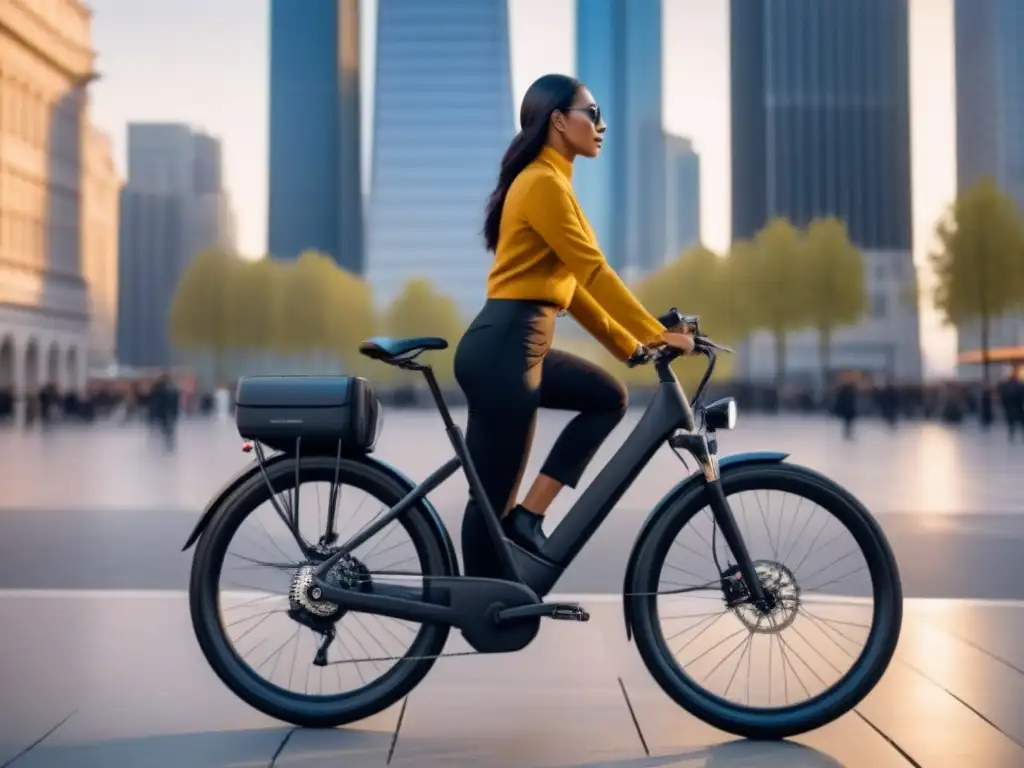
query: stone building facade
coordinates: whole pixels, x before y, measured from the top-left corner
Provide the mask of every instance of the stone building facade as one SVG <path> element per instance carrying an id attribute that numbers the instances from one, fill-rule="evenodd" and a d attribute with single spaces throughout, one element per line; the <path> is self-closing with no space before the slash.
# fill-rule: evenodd
<path id="1" fill-rule="evenodd" d="M 87 358 L 90 370 L 108 367 L 116 362 L 116 328 L 118 305 L 118 264 L 119 202 L 122 180 L 116 168 L 109 136 L 90 125 L 85 138 L 83 159 L 82 232 L 82 274 L 87 286 L 90 315 Z"/>
<path id="2" fill-rule="evenodd" d="M 51 381 L 63 392 L 81 389 L 86 379 L 91 327 L 89 286 L 85 260 L 93 262 L 86 222 L 106 218 L 94 213 L 83 202 L 89 182 L 84 171 L 92 145 L 87 114 L 87 89 L 94 76 L 90 9 L 77 0 L 0 0 L 0 390 L 12 390 L 19 400 Z"/>

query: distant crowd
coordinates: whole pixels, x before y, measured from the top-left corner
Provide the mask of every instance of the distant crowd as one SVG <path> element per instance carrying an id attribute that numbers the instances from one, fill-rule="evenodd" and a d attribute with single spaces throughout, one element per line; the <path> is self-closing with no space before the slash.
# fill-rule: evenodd
<path id="1" fill-rule="evenodd" d="M 920 385 L 904 385 L 892 382 L 876 382 L 853 373 L 840 376 L 831 388 L 825 391 L 802 388 L 783 388 L 755 384 L 725 383 L 721 387 L 735 397 L 742 409 L 765 413 L 795 412 L 809 414 L 826 412 L 840 420 L 846 437 L 852 437 L 854 424 L 862 417 L 879 418 L 894 427 L 901 421 L 935 421 L 953 426 L 967 422 L 1004 423 L 1011 440 L 1018 436 L 1024 440 L 1024 383 L 1020 368 L 1015 368 L 987 391 L 980 383 L 954 382 Z"/>
<path id="2" fill-rule="evenodd" d="M 1017 435 L 1024 440 L 1024 375 L 1019 367 L 992 386 L 986 406 L 982 384 L 955 382 L 920 385 L 904 385 L 892 382 L 877 382 L 855 373 L 841 375 L 829 389 L 736 381 L 712 382 L 707 398 L 732 395 L 743 411 L 765 414 L 829 414 L 842 422 L 846 436 L 852 436 L 854 423 L 863 418 L 881 419 L 894 426 L 903 421 L 930 420 L 954 426 L 973 421 L 1002 422 L 1012 439 Z M 212 418 L 218 414 L 225 417 L 233 412 L 233 383 L 205 393 L 190 385 L 183 386 L 167 373 L 150 380 L 129 384 L 92 381 L 81 396 L 73 392 L 62 392 L 51 382 L 25 400 L 22 423 L 26 428 L 47 427 L 60 423 L 147 422 L 172 439 L 175 426 L 181 417 Z M 384 405 L 401 408 L 434 407 L 428 393 L 417 387 L 377 388 Z M 16 406 L 13 390 L 0 388 L 0 425 L 13 425 Z M 633 388 L 630 399 L 640 405 L 653 394 L 653 390 Z M 444 393 L 450 405 L 462 405 L 462 393 L 455 389 Z"/>

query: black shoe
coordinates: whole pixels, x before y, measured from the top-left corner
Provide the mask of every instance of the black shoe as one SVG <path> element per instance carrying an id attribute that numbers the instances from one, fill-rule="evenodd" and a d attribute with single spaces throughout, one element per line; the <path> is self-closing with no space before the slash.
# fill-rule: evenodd
<path id="1" fill-rule="evenodd" d="M 503 527 L 507 538 L 525 550 L 537 554 L 541 551 L 547 542 L 547 538 L 542 529 L 543 516 L 531 512 L 520 505 L 516 505 L 503 520 Z"/>

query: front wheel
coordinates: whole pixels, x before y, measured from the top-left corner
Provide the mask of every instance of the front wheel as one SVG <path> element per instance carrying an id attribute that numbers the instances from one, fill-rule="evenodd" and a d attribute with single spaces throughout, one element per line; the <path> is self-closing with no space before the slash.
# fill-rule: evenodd
<path id="1" fill-rule="evenodd" d="M 751 605 L 735 582 L 735 560 L 715 523 L 703 485 L 686 494 L 638 541 L 638 564 L 625 599 L 632 602 L 633 627 L 640 656 L 660 687 L 683 708 L 718 729 L 752 739 L 780 739 L 816 729 L 852 710 L 880 680 L 895 651 L 902 624 L 902 589 L 896 561 L 880 528 L 867 510 L 846 491 L 818 473 L 791 464 L 739 468 L 722 473 L 723 489 L 768 598 L 764 606 Z"/>

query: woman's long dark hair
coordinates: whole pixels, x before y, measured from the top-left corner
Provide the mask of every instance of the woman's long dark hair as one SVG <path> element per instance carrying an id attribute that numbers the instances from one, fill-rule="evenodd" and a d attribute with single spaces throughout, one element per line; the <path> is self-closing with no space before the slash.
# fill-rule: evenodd
<path id="1" fill-rule="evenodd" d="M 497 184 L 487 201 L 484 228 L 486 246 L 489 251 L 494 252 L 497 245 L 502 211 L 510 186 L 515 179 L 538 155 L 546 142 L 550 118 L 553 112 L 566 110 L 570 107 L 581 84 L 576 78 L 558 74 L 549 74 L 539 78 L 530 86 L 523 98 L 520 113 L 521 130 L 512 140 L 502 159 Z"/>

